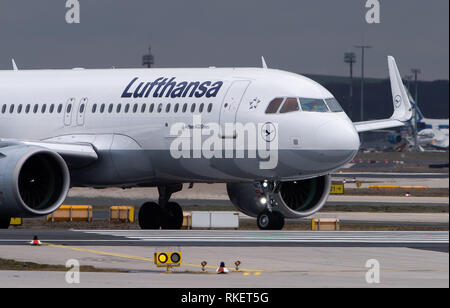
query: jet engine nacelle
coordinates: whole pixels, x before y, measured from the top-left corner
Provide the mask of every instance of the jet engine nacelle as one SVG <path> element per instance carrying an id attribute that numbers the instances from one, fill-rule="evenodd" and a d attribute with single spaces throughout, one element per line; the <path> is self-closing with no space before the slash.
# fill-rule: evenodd
<path id="1" fill-rule="evenodd" d="M 317 212 L 325 205 L 331 190 L 331 176 L 328 175 L 320 177 L 305 180 L 301 180 L 289 182 L 281 182 L 279 192 L 274 195 L 274 199 L 277 204 L 273 209 L 282 213 L 285 218 L 300 218 L 310 216 Z M 261 190 L 256 184 L 228 184 L 227 189 L 230 199 L 236 208 L 245 214 L 254 217 L 256 217 L 265 210 L 265 204 L 261 203 Z"/>
<path id="2" fill-rule="evenodd" d="M 58 209 L 65 199 L 68 193 L 70 185 L 70 180 L 69 171 L 65 161 L 59 154 L 43 148 L 25 146 L 20 144 L 14 145 L 10 144 L 0 149 L 0 217 L 34 217 L 47 215 Z"/>

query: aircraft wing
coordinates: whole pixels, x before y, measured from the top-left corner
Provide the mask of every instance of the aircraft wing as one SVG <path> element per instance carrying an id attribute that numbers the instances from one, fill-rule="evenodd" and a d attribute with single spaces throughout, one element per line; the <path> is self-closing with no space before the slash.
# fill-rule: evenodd
<path id="1" fill-rule="evenodd" d="M 93 145 L 88 143 L 61 143 L 57 142 L 37 141 L 28 141 L 18 140 L 4 139 L 0 139 L 0 153 L 2 148 L 12 146 L 22 145 L 40 147 L 53 151 L 61 155 L 68 165 L 73 168 L 85 166 L 97 160 L 98 159 L 98 155 Z"/>
<path id="2" fill-rule="evenodd" d="M 410 100 L 404 85 L 395 60 L 392 56 L 388 56 L 388 63 L 393 102 L 394 112 L 391 118 L 382 120 L 378 120 L 359 122 L 354 123 L 355 127 L 358 132 L 362 132 L 397 127 L 402 126 L 411 119 L 413 114 Z"/>
<path id="3" fill-rule="evenodd" d="M 360 122 L 354 123 L 357 131 L 360 132 L 371 131 L 376 130 L 380 130 L 388 128 L 392 128 L 404 126 L 404 123 L 400 121 L 396 120 L 376 120 L 372 121 Z"/>

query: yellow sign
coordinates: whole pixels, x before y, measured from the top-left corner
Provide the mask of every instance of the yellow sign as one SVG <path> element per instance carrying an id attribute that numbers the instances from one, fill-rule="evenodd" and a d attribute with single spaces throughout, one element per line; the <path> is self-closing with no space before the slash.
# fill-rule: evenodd
<path id="1" fill-rule="evenodd" d="M 10 225 L 13 226 L 21 226 L 22 224 L 22 218 L 11 218 Z"/>
<path id="2" fill-rule="evenodd" d="M 154 261 L 157 266 L 160 267 L 165 267 L 169 266 L 172 267 L 176 266 L 180 266 L 182 262 L 182 256 L 181 252 L 165 252 L 161 253 L 155 253 L 154 257 Z"/>
<path id="3" fill-rule="evenodd" d="M 331 192 L 329 193 L 334 194 L 344 194 L 344 184 L 332 184 L 331 187 Z"/>

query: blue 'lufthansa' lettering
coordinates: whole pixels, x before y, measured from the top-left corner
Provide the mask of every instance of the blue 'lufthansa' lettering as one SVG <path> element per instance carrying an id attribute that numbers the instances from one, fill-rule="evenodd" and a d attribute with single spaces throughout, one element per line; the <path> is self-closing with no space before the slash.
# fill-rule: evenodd
<path id="1" fill-rule="evenodd" d="M 177 82 L 175 77 L 170 78 L 160 77 L 152 82 L 137 82 L 140 77 L 135 77 L 126 87 L 122 94 L 121 98 L 132 98 L 130 97 L 138 98 L 149 97 L 151 94 L 154 98 L 171 97 L 169 98 L 193 97 L 200 98 L 206 96 L 207 98 L 216 97 L 223 85 L 223 81 L 218 81 L 214 83 L 210 81 L 200 82 L 201 81 L 187 82 L 188 81 Z"/>

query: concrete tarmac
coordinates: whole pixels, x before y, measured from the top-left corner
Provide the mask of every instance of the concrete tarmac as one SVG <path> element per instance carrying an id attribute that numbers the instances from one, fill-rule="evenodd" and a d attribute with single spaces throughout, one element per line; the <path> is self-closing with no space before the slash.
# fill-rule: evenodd
<path id="1" fill-rule="evenodd" d="M 66 284 L 65 272 L 0 271 L 0 287 L 102 287 L 133 288 L 138 287 L 225 288 L 344 287 L 449 287 L 449 261 L 447 253 L 407 248 L 353 247 L 239 247 L 185 247 L 167 246 L 161 247 L 111 246 L 95 247 L 50 245 L 37 247 L 23 246 L 1 246 L 0 251 L 0 258 L 14 259 L 20 261 L 31 261 L 48 264 L 65 264 L 70 259 L 77 259 L 81 265 L 91 265 L 99 268 L 120 269 L 126 273 L 80 273 L 80 284 Z M 152 258 L 154 251 L 180 250 L 183 254 L 183 265 L 175 270 L 173 274 L 165 274 L 163 269 L 157 269 L 153 263 Z M 368 270 L 367 261 L 376 259 L 380 266 L 380 284 L 367 284 L 366 275 Z M 232 272 L 227 275 L 216 275 L 215 270 L 222 260 L 232 271 L 236 260 L 242 261 L 240 272 Z M 208 262 L 207 273 L 201 273 L 200 263 L 205 260 Z"/>
<path id="2" fill-rule="evenodd" d="M 413 247 L 433 250 L 448 251 L 449 239 L 449 232 L 424 232 L 340 231 L 263 231 L 189 230 L 29 230 L 23 229 L 21 230 L 0 230 L 0 245 L 23 245 L 32 240 L 34 236 L 38 236 L 41 241 L 49 244 L 68 245 L 99 246 L 115 245 L 120 246 L 201 246 L 216 247 L 220 246 L 241 247 L 253 246 L 262 247 Z"/>
<path id="3" fill-rule="evenodd" d="M 103 269 L 119 269 L 124 273 L 81 273 L 81 284 L 66 284 L 64 272 L 0 271 L 0 287 L 118 287 L 239 288 L 319 287 L 449 287 L 449 261 L 448 256 L 449 236 L 447 232 L 368 232 L 242 231 L 169 231 L 117 230 L 0 230 L 0 258 L 64 266 L 69 259 L 76 259 L 83 267 L 88 265 Z M 153 253 L 166 251 L 182 251 L 184 263 L 171 274 L 166 274 L 154 265 Z M 366 283 L 367 261 L 375 259 L 380 265 L 380 284 Z M 216 275 L 215 270 L 222 260 L 232 270 L 237 259 L 242 262 L 239 272 L 232 272 L 227 275 Z M 44 245 L 33 248 L 27 243 L 37 234 Z M 207 273 L 201 273 L 201 261 L 208 261 Z"/>

